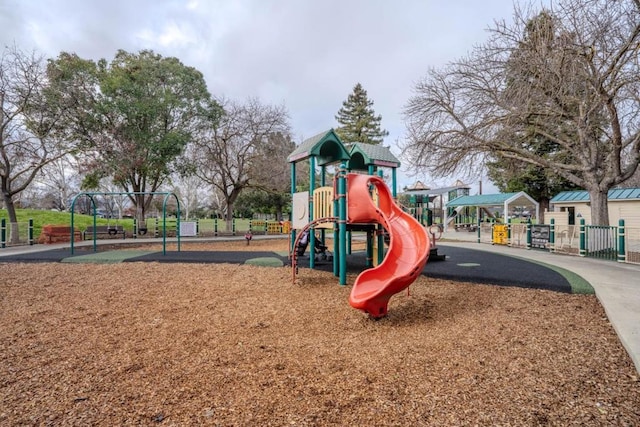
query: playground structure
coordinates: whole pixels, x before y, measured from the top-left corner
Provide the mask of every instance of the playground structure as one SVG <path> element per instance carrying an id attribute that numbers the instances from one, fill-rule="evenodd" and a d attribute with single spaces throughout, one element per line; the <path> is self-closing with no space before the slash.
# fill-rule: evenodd
<path id="1" fill-rule="evenodd" d="M 454 226 L 456 230 L 475 224 L 469 212 L 455 207 L 446 207 L 448 202 L 462 196 L 469 195 L 470 187 L 462 182 L 458 180 L 451 186 L 433 189 L 426 186 L 419 181 L 412 187 L 406 188 L 405 191 L 410 197 L 410 208 L 415 210 L 418 215 L 421 214 L 423 218 L 427 212 L 427 219 L 421 222 L 428 225 L 435 224 L 443 230 Z M 428 208 L 431 203 L 432 209 Z"/>
<path id="2" fill-rule="evenodd" d="M 340 285 L 346 285 L 346 268 L 353 232 L 366 232 L 367 269 L 359 274 L 354 283 L 349 299 L 351 306 L 367 313 L 374 318 L 386 316 L 389 298 L 408 287 L 419 276 L 427 261 L 431 247 L 429 235 L 423 225 L 396 203 L 396 169 L 401 164 L 386 147 L 355 143 L 345 146 L 332 129 L 303 142 L 288 158 L 291 165 L 292 211 L 292 226 L 290 252 L 294 280 L 297 269 L 297 250 L 300 243 L 300 237 L 308 231 L 309 247 L 315 248 L 315 230 L 320 230 L 322 242 L 327 230 L 333 230 L 333 274 L 339 278 Z M 296 192 L 296 163 L 303 160 L 309 160 L 309 191 Z M 332 186 L 327 186 L 327 165 L 340 163 L 335 171 Z M 392 185 L 390 190 L 383 180 L 381 167 L 391 168 Z M 309 256 L 309 268 L 315 268 L 315 257 Z M 319 185 L 316 189 L 316 167 L 320 168 Z M 388 247 L 385 254 L 385 232 L 388 236 Z"/>

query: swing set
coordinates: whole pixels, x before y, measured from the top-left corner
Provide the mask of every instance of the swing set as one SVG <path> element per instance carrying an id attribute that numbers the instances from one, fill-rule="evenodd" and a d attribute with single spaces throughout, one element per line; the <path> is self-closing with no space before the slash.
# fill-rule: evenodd
<path id="1" fill-rule="evenodd" d="M 134 196 L 163 196 L 162 221 L 162 225 L 163 255 L 166 255 L 166 214 L 167 202 L 171 197 L 175 198 L 177 207 L 176 218 L 176 227 L 177 249 L 179 252 L 181 247 L 180 238 L 180 203 L 178 197 L 173 192 L 84 192 L 76 194 L 73 199 L 71 205 L 71 215 L 70 226 L 72 231 L 74 228 L 74 220 L 75 206 L 78 199 L 82 197 L 87 197 L 91 203 L 91 210 L 93 217 L 93 225 L 92 229 L 93 241 L 93 252 L 97 252 L 97 209 L 95 199 L 96 196 L 112 196 L 125 195 L 131 198 Z M 144 235 L 147 231 L 146 222 L 138 226 L 134 221 L 134 234 Z M 111 225 L 111 220 L 109 217 L 107 228 L 108 234 L 115 235 L 119 232 L 118 225 Z M 72 256 L 74 253 L 74 233 L 71 233 L 70 247 Z M 142 207 L 137 207 L 138 212 L 142 212 Z"/>

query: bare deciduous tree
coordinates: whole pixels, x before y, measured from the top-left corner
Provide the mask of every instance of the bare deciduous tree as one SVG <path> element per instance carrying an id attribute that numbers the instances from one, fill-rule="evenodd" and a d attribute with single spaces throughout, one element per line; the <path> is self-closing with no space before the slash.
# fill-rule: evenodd
<path id="1" fill-rule="evenodd" d="M 289 130 L 288 119 L 288 114 L 283 106 L 265 105 L 253 98 L 244 103 L 240 103 L 227 100 L 220 100 L 219 104 L 223 107 L 224 113 L 218 124 L 199 140 L 195 140 L 192 153 L 193 171 L 205 182 L 211 185 L 223 195 L 228 225 L 233 217 L 233 205 L 242 190 L 250 186 L 254 164 L 260 145 L 267 143 L 271 135 L 278 133 L 288 134 Z"/>
<path id="2" fill-rule="evenodd" d="M 515 9 L 514 24 L 496 23 L 488 42 L 475 48 L 470 55 L 439 70 L 432 70 L 415 88 L 415 94 L 408 102 L 405 112 L 408 135 L 406 154 L 414 166 L 424 167 L 436 174 L 445 174 L 482 167 L 487 156 L 494 155 L 542 167 L 589 191 L 591 200 L 592 224 L 608 224 L 607 191 L 633 175 L 640 163 L 640 6 L 639 0 L 608 1 L 604 0 L 565 0 L 555 4 L 553 9 L 532 14 L 532 9 Z M 534 144 L 535 139 L 550 145 L 543 150 Z"/>
<path id="3" fill-rule="evenodd" d="M 250 185 L 253 188 L 265 192 L 268 196 L 265 200 L 269 204 L 261 206 L 267 209 L 267 205 L 274 210 L 277 220 L 282 220 L 285 209 L 291 202 L 291 167 L 287 160 L 290 153 L 294 151 L 296 146 L 289 134 L 284 134 L 279 132 L 270 134 L 265 141 L 257 147 L 250 173 L 251 178 Z"/>
<path id="4" fill-rule="evenodd" d="M 198 176 L 190 174 L 185 175 L 174 173 L 171 178 L 171 184 L 172 192 L 179 197 L 181 205 L 181 212 L 184 216 L 185 219 L 193 218 L 200 208 L 206 205 L 206 187 Z"/>
<path id="5" fill-rule="evenodd" d="M 42 186 L 48 190 L 52 198 L 50 207 L 60 210 L 67 210 L 74 195 L 79 191 L 80 183 L 77 161 L 74 157 L 69 154 L 52 162 L 43 168 L 41 172 L 41 177 L 39 180 Z"/>
<path id="6" fill-rule="evenodd" d="M 28 54 L 15 47 L 8 47 L 0 55 L 0 185 L 3 199 L 11 225 L 11 242 L 16 243 L 19 237 L 14 198 L 32 183 L 44 166 L 66 155 L 71 147 L 56 135 L 57 116 L 46 111 L 48 107 L 44 94 L 47 83 L 44 59 L 35 53 Z"/>

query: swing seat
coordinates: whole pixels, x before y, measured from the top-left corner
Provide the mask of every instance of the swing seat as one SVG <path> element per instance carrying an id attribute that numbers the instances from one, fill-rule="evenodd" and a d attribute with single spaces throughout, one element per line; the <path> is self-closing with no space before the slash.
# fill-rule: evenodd
<path id="1" fill-rule="evenodd" d="M 83 240 L 93 239 L 94 229 L 97 238 L 100 235 L 116 236 L 121 234 L 123 239 L 127 238 L 126 237 L 126 232 L 121 225 L 102 225 L 94 227 L 89 225 L 82 233 Z"/>

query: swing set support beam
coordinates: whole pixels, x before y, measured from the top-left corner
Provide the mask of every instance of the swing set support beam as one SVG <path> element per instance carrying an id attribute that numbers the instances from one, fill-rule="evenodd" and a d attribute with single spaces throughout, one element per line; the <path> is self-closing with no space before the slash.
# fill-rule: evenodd
<path id="1" fill-rule="evenodd" d="M 71 255 L 74 255 L 74 217 L 76 200 L 81 197 L 88 197 L 91 202 L 91 209 L 93 216 L 93 251 L 97 253 L 97 241 L 96 228 L 97 210 L 94 196 L 109 196 L 124 195 L 131 196 L 139 195 L 148 196 L 146 195 L 154 196 L 159 195 L 164 196 L 163 201 L 162 218 L 163 230 L 162 236 L 163 240 L 163 255 L 166 255 L 166 212 L 167 202 L 171 197 L 175 198 L 177 206 L 176 219 L 176 235 L 178 252 L 181 248 L 180 229 L 180 203 L 176 194 L 171 192 L 83 192 L 77 194 L 72 201 L 70 211 L 71 209 L 70 229 L 72 230 L 70 243 Z"/>

